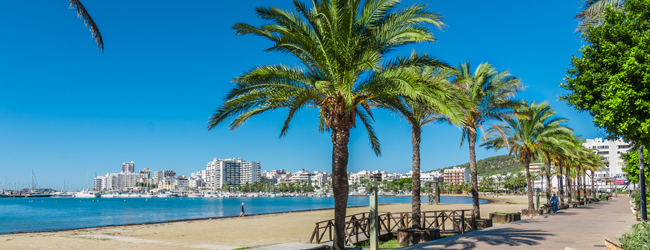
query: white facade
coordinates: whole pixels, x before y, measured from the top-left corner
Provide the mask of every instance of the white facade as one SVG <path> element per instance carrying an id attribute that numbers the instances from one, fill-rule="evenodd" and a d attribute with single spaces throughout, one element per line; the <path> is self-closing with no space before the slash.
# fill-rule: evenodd
<path id="1" fill-rule="evenodd" d="M 457 183 L 469 182 L 470 180 L 469 169 L 464 168 L 460 167 L 455 167 L 453 168 L 444 170 L 444 182 L 453 183 Z"/>
<path id="2" fill-rule="evenodd" d="M 293 182 L 304 181 L 311 182 L 311 180 L 312 174 L 304 169 L 302 169 L 293 174 L 292 175 L 290 179 L 292 183 Z"/>
<path id="3" fill-rule="evenodd" d="M 203 180 L 207 187 L 212 188 L 221 188 L 224 186 L 238 186 L 248 183 L 252 184 L 260 181 L 261 164 L 258 162 L 247 161 L 240 158 L 234 158 L 220 159 L 214 158 L 212 162 L 208 162 L 205 172 L 200 171 L 192 175 L 199 177 Z"/>
<path id="4" fill-rule="evenodd" d="M 621 153 L 627 153 L 631 150 L 632 146 L 630 143 L 626 142 L 621 139 L 613 140 L 608 140 L 601 138 L 597 138 L 593 139 L 587 139 L 583 146 L 593 150 L 597 150 L 597 154 L 604 157 L 606 162 L 609 162 L 609 164 L 604 171 L 596 172 L 597 178 L 610 177 L 624 177 L 627 175 L 621 169 L 626 166 L 625 162 L 621 157 Z"/>
<path id="5" fill-rule="evenodd" d="M 126 162 L 122 164 L 122 173 L 133 173 L 135 168 L 135 166 L 134 161 L 129 162 L 131 163 Z"/>

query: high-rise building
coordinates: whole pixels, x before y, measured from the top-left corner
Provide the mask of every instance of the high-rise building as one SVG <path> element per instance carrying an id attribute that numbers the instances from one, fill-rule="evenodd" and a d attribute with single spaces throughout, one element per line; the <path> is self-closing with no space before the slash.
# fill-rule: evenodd
<path id="1" fill-rule="evenodd" d="M 587 139 L 583 145 L 586 148 L 594 150 L 600 156 L 604 157 L 604 162 L 606 166 L 605 171 L 596 171 L 596 179 L 612 177 L 616 178 L 621 177 L 626 177 L 627 174 L 622 171 L 622 168 L 626 166 L 626 162 L 622 159 L 621 154 L 623 153 L 627 153 L 631 150 L 632 146 L 631 144 L 621 139 L 613 140 L 608 140 L 601 138 L 597 138 L 593 139 Z"/>
<path id="2" fill-rule="evenodd" d="M 214 188 L 221 188 L 224 186 L 238 186 L 248 183 L 252 184 L 260 181 L 260 177 L 261 167 L 260 162 L 247 161 L 240 158 L 234 158 L 220 159 L 214 158 L 212 162 L 207 163 L 206 172 L 198 172 L 194 175 L 201 177 L 204 181 L 207 187 Z"/>
<path id="3" fill-rule="evenodd" d="M 134 173 L 135 166 L 134 161 L 129 162 L 131 163 L 127 162 L 123 163 L 122 166 L 122 173 Z"/>
<path id="4" fill-rule="evenodd" d="M 145 175 L 147 179 L 151 178 L 151 170 L 149 168 L 145 168 L 145 169 L 140 170 L 140 174 L 144 174 Z"/>

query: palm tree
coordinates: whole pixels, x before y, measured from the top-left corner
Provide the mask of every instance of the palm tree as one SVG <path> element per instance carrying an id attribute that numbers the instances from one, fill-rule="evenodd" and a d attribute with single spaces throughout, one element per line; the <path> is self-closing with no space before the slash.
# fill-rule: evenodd
<path id="1" fill-rule="evenodd" d="M 375 99 L 375 106 L 388 110 L 398 115 L 407 121 L 411 127 L 412 133 L 412 200 L 412 228 L 421 229 L 420 198 L 420 147 L 422 127 L 435 122 L 443 120 L 448 120 L 456 123 L 460 123 L 462 118 L 462 108 L 456 100 L 463 100 L 459 98 L 451 98 L 457 95 L 448 80 L 453 73 L 451 69 L 438 68 L 426 66 L 427 67 L 408 69 L 421 76 L 418 82 L 426 86 L 433 97 L 437 102 L 433 105 L 429 104 L 407 98 L 399 97 L 388 99 Z"/>
<path id="2" fill-rule="evenodd" d="M 335 220 L 334 249 L 344 249 L 345 233 L 345 222 L 348 194 L 347 165 L 349 156 L 348 147 L 350 131 L 359 119 L 368 133 L 372 148 L 377 156 L 381 154 L 379 142 L 372 127 L 373 118 L 369 102 L 377 98 L 387 98 L 399 95 L 415 99 L 428 99 L 420 93 L 427 91 L 410 84 L 410 79 L 417 78 L 398 68 L 438 64 L 437 60 L 431 57 L 414 55 L 386 61 L 384 54 L 399 47 L 418 42 L 431 42 L 436 41 L 427 23 L 441 29 L 444 24 L 439 14 L 425 10 L 426 5 L 416 4 L 397 10 L 400 0 L 323 0 L 313 2 L 313 8 L 309 8 L 302 2 L 294 1 L 296 12 L 272 8 L 259 7 L 254 10 L 260 18 L 272 22 L 258 27 L 244 23 L 237 23 L 232 28 L 240 35 L 251 34 L 269 39 L 274 45 L 267 50 L 292 54 L 300 61 L 304 68 L 282 65 L 258 66 L 246 72 L 234 80 L 237 86 L 226 95 L 225 101 L 210 118 L 208 128 L 211 129 L 232 117 L 230 128 L 235 129 L 253 116 L 281 108 L 288 108 L 288 114 L 279 136 L 285 135 L 296 112 L 306 107 L 316 108 L 319 112 L 319 130 L 331 132 L 331 140 L 333 145 L 332 160 L 332 173 L 335 201 Z"/>
<path id="3" fill-rule="evenodd" d="M 104 50 L 103 39 L 99 30 L 99 29 L 94 21 L 83 5 L 79 0 L 70 0 L 70 8 L 75 9 L 77 14 L 79 18 L 83 19 L 84 23 L 89 29 L 94 39 L 97 44 L 99 49 L 103 52 Z"/>
<path id="4" fill-rule="evenodd" d="M 567 120 L 563 118 L 556 117 L 556 113 L 547 102 L 538 103 L 534 101 L 530 103 L 523 101 L 524 106 L 516 109 L 520 116 L 508 117 L 504 119 L 506 123 L 502 123 L 491 127 L 486 133 L 488 134 L 487 140 L 481 145 L 491 149 L 497 149 L 506 148 L 510 154 L 516 154 L 520 162 L 525 166 L 528 188 L 528 210 L 534 210 L 533 196 L 530 169 L 530 163 L 533 156 L 538 155 L 540 151 L 540 144 L 550 141 L 556 136 L 563 133 L 571 132 L 563 125 Z"/>
<path id="5" fill-rule="evenodd" d="M 600 26 L 604 21 L 604 17 L 605 11 L 608 7 L 612 7 L 617 10 L 622 9 L 622 5 L 624 4 L 624 0 L 584 0 L 584 5 L 583 3 L 582 10 L 574 17 L 579 20 L 579 25 L 576 31 L 580 33 L 582 37 L 589 26 Z"/>
<path id="6" fill-rule="evenodd" d="M 573 132 L 565 134 L 559 134 L 553 137 L 548 140 L 541 143 L 538 157 L 543 158 L 545 165 L 546 189 L 546 196 L 548 202 L 551 198 L 551 179 L 552 173 L 551 164 L 553 160 L 554 155 L 562 154 L 568 152 L 573 149 L 574 144 L 572 140 Z M 572 131 L 571 129 L 567 127 L 567 131 Z"/>
<path id="7" fill-rule="evenodd" d="M 483 129 L 483 125 L 492 120 L 502 121 L 503 119 L 512 115 L 512 109 L 515 103 L 510 99 L 525 87 L 521 84 L 520 79 L 511 75 L 507 70 L 499 72 L 488 63 L 480 64 L 472 74 L 470 64 L 471 63 L 467 62 L 458 66 L 458 71 L 454 83 L 464 96 L 465 95 L 469 100 L 469 106 L 465 111 L 465 118 L 463 123 L 459 124 L 462 128 L 461 148 L 466 137 L 469 145 L 470 157 L 470 178 L 472 187 L 473 209 L 475 218 L 480 218 L 480 211 L 479 202 L 475 146 L 477 139 L 478 130 Z"/>

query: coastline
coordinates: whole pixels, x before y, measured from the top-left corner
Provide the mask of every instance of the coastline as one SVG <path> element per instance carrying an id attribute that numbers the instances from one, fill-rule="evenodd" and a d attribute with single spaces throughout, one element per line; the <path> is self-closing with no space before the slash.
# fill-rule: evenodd
<path id="1" fill-rule="evenodd" d="M 94 249 L 190 249 L 229 249 L 294 242 L 308 242 L 316 222 L 333 219 L 334 213 L 332 208 L 307 211 L 298 211 L 252 215 L 243 218 L 229 217 L 206 218 L 167 222 L 143 223 L 128 225 L 109 226 L 79 229 L 70 229 L 47 232 L 28 232 L 0 235 L 0 249 L 88 249 L 90 243 Z M 525 202 L 525 196 L 513 196 L 500 198 L 480 197 L 489 203 L 481 205 L 481 217 L 486 218 L 490 212 L 517 212 L 526 207 Z M 431 205 L 422 202 L 422 211 L 466 209 L 471 209 L 472 204 L 449 204 Z M 380 204 L 379 212 L 407 212 L 411 210 L 411 203 L 400 204 Z M 367 212 L 369 206 L 349 207 L 347 214 Z M 509 201 L 515 204 L 505 204 Z"/>

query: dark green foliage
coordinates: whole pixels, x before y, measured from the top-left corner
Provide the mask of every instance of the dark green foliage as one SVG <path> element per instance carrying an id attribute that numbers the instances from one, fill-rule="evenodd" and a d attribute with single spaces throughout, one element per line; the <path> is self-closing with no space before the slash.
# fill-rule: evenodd
<path id="1" fill-rule="evenodd" d="M 580 111 L 588 111 L 594 118 L 594 124 L 606 130 L 611 137 L 622 137 L 627 140 L 640 142 L 645 145 L 650 141 L 650 56 L 650 0 L 631 0 L 625 2 L 622 10 L 616 10 L 610 7 L 605 13 L 604 23 L 596 27 L 589 27 L 584 36 L 588 45 L 581 48 L 582 57 L 572 57 L 572 66 L 567 72 L 566 82 L 559 85 L 570 92 L 561 98 Z"/>
<path id="2" fill-rule="evenodd" d="M 621 248 L 626 250 L 631 249 L 650 249 L 650 223 L 646 222 L 643 222 L 632 226 L 632 227 L 628 232 L 624 233 L 622 237 L 618 239 L 621 243 Z"/>
<path id="3" fill-rule="evenodd" d="M 627 177 L 632 183 L 639 183 L 639 166 L 638 149 L 630 152 L 626 154 L 622 154 L 622 158 L 626 161 L 626 166 L 622 170 L 629 175 Z M 644 164 L 646 167 L 645 169 L 650 165 L 650 150 L 648 150 L 648 147 L 644 147 Z M 646 183 L 650 183 L 650 171 L 644 170 L 644 172 Z"/>
<path id="4" fill-rule="evenodd" d="M 524 168 L 524 167 L 513 154 L 512 156 L 506 155 L 502 155 L 498 156 L 490 157 L 477 161 L 477 171 L 479 176 L 489 176 L 497 174 L 501 174 L 521 172 Z M 439 170 L 441 171 L 455 167 L 461 167 L 469 169 L 469 163 L 459 165 L 446 167 Z M 436 171 L 437 170 L 432 170 L 428 172 Z"/>

